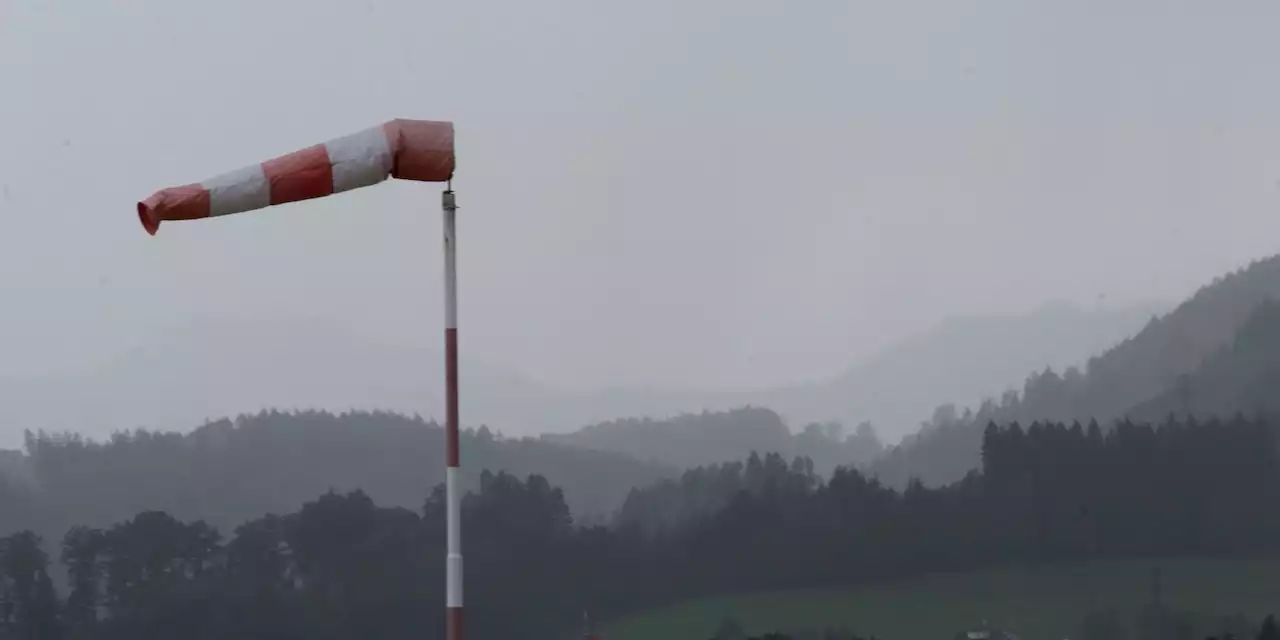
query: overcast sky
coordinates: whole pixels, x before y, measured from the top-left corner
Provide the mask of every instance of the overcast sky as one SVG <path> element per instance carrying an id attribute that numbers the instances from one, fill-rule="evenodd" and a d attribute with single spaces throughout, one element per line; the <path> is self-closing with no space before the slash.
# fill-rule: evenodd
<path id="1" fill-rule="evenodd" d="M 562 385 L 754 386 L 822 376 L 948 315 L 1023 311 L 1057 298 L 1087 305 L 1180 298 L 1211 277 L 1277 250 L 1280 240 L 1280 37 L 1280 4 L 1269 2 L 801 1 L 379 0 L 2 0 L 0 18 L 0 288 L 4 295 L 0 375 L 26 376 L 83 367 L 210 316 L 319 318 L 391 344 L 436 346 L 442 329 L 439 188 L 406 182 L 214 221 L 166 224 L 155 239 L 139 228 L 133 204 L 161 187 L 189 183 L 397 117 L 455 120 L 459 149 L 461 331 L 465 353 Z"/>

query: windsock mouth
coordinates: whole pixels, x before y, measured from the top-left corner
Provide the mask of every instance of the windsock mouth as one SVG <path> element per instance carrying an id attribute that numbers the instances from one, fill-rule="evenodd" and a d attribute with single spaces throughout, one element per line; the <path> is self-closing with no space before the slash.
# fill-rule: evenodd
<path id="1" fill-rule="evenodd" d="M 160 222 L 153 214 L 150 208 L 145 202 L 138 202 L 137 207 L 138 217 L 145 231 L 152 236 L 156 236 Z"/>

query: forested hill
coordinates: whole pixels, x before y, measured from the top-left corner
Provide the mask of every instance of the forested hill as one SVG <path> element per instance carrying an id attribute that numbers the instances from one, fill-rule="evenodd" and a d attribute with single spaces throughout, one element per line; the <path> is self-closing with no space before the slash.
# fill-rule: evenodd
<path id="1" fill-rule="evenodd" d="M 1000 417 L 1024 421 L 1048 419 L 1061 420 L 1091 418 L 1107 421 L 1122 417 L 1127 411 L 1173 387 L 1180 377 L 1193 372 L 1210 356 L 1232 342 L 1234 337 L 1257 307 L 1265 301 L 1280 299 L 1280 256 L 1272 256 L 1214 280 L 1168 314 L 1151 322 L 1137 335 L 1089 361 L 1085 374 L 1060 376 L 1048 371 L 1029 379 L 1019 403 Z"/>
<path id="2" fill-rule="evenodd" d="M 1242 419 L 1216 423 L 1148 425 L 1123 424 L 1107 434 L 1095 426 L 1040 425 L 986 430 L 982 470 L 947 488 L 894 490 L 847 468 L 822 479 L 804 459 L 787 462 L 777 455 L 687 472 L 680 481 L 634 492 L 619 527 L 582 527 L 573 521 L 561 492 L 544 478 L 486 474 L 460 505 L 466 546 L 467 635 L 475 640 L 580 637 L 584 611 L 602 622 L 683 602 L 735 594 L 880 584 L 1003 566 L 1042 568 L 1124 559 L 1223 556 L 1263 559 L 1280 549 L 1280 465 L 1277 423 Z M 0 584 L 7 584 L 11 616 L 0 617 L 0 637 L 27 640 L 135 640 L 140 638 L 403 639 L 437 637 L 444 626 L 445 497 L 439 488 L 414 501 L 420 508 L 380 508 L 365 493 L 324 493 L 293 511 L 255 519 L 231 530 L 150 511 L 101 527 L 77 527 L 45 536 L 45 545 L 58 547 L 69 584 L 61 596 L 52 589 L 51 568 L 37 537 L 25 532 L 0 539 Z M 966 581 L 922 599 L 920 613 L 973 606 L 969 595 L 994 583 Z M 1079 601 L 1088 584 L 1073 578 L 1051 591 L 1027 590 L 1016 607 L 1031 616 L 1044 597 Z M 1085 639 L 1129 637 L 1187 640 L 1205 635 L 1155 633 L 1139 635 L 1082 635 Z M 694 521 L 682 521 L 680 511 L 710 504 Z M 1236 591 L 1224 603 L 1236 608 L 1249 599 Z M 644 527 L 666 529 L 665 535 L 644 535 Z M 1247 573 L 1240 580 L 1265 579 L 1261 573 Z M 1117 606 L 1101 598 L 1091 608 Z M 697 638 L 685 633 L 649 637 Z"/>
<path id="3" fill-rule="evenodd" d="M 1135 420 L 1159 420 L 1169 415 L 1192 416 L 1202 419 L 1210 417 L 1228 417 L 1238 412 L 1280 414 L 1280 338 L 1280 302 L 1268 301 L 1258 306 L 1238 332 L 1229 346 L 1223 347 L 1207 359 L 1194 373 L 1179 377 L 1172 386 L 1156 397 L 1140 404 L 1127 413 Z"/>
<path id="4" fill-rule="evenodd" d="M 861 465 L 869 462 L 882 452 L 883 446 L 871 425 L 864 423 L 848 435 L 839 423 L 811 424 L 793 435 L 778 414 L 770 409 L 747 407 L 719 413 L 688 414 L 665 420 L 643 419 L 623 419 L 591 426 L 569 434 L 550 434 L 542 436 L 544 440 L 597 450 L 623 453 L 641 460 L 652 460 L 681 468 L 687 468 L 746 458 L 754 452 L 781 454 L 786 457 L 803 456 L 812 459 L 818 472 L 825 474 L 842 465 Z"/>
<path id="5" fill-rule="evenodd" d="M 263 514 L 289 512 L 325 490 L 363 490 L 383 504 L 419 510 L 430 488 L 444 479 L 443 429 L 436 424 L 387 413 L 263 413 L 208 424 L 189 434 L 140 432 L 119 434 L 102 444 L 77 437 L 28 436 L 25 466 L 36 487 L 29 490 L 11 477 L 0 490 L 0 532 L 29 527 L 41 532 L 61 532 L 73 524 L 103 525 L 125 519 L 140 511 L 163 510 L 182 518 L 204 520 L 226 529 Z M 464 486 L 473 487 L 482 470 L 505 471 L 518 475 L 541 474 L 564 490 L 566 500 L 579 520 L 602 520 L 612 515 L 632 487 L 676 475 L 676 470 L 614 453 L 583 450 L 531 439 L 502 439 L 484 429 L 464 431 L 462 444 Z"/>
<path id="6" fill-rule="evenodd" d="M 899 487 L 914 475 L 933 485 L 951 482 L 977 466 L 982 429 L 991 421 L 1003 424 L 1012 422 L 1096 420 L 1105 425 L 1141 407 L 1143 412 L 1177 408 L 1166 400 L 1154 400 L 1178 389 L 1204 362 L 1231 344 L 1254 310 L 1265 301 L 1280 299 L 1280 256 L 1273 256 L 1214 280 L 1163 317 L 1155 318 L 1134 336 L 1089 360 L 1084 371 L 1072 369 L 1060 373 L 1049 369 L 1029 375 L 1020 393 L 1011 389 L 1000 400 L 987 399 L 974 411 L 957 412 L 953 407 L 941 407 L 922 431 L 882 457 L 873 467 L 877 476 Z M 1217 413 L 1253 410 L 1252 406 L 1230 406 L 1240 395 L 1221 387 L 1215 391 Z M 1214 384 L 1244 384 L 1239 377 Z"/>

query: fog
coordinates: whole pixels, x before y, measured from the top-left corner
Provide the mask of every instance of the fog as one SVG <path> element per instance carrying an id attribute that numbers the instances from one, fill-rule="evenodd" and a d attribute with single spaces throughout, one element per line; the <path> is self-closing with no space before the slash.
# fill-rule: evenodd
<path id="1" fill-rule="evenodd" d="M 713 390 L 767 388 L 830 378 L 952 317 L 1024 314 L 1052 300 L 1105 311 L 1184 297 L 1204 281 L 1276 249 L 1280 190 L 1280 95 L 1269 68 L 1280 48 L 1270 31 L 1280 8 L 1268 3 L 1137 2 L 1110 4 L 772 2 L 522 3 L 243 1 L 202 4 L 128 0 L 106 4 L 11 0 L 0 6 L 0 288 L 5 294 L 0 370 L 9 396 L 50 380 L 61 384 L 144 351 L 162 378 L 186 365 L 173 341 L 253 334 L 250 345 L 287 337 L 315 359 L 285 360 L 245 404 L 296 402 L 293 388 L 316 367 L 377 367 L 439 345 L 442 323 L 438 192 L 428 185 L 396 184 L 221 220 L 168 225 L 153 239 L 139 229 L 132 206 L 157 188 L 198 180 L 395 117 L 455 120 L 459 147 L 461 331 L 466 358 L 568 394 L 620 387 Z M 10 445 L 40 416 L 18 413 L 0 424 L 0 445 Z M 332 342 L 347 334 L 355 344 L 377 343 L 387 360 L 362 361 Z M 41 413 L 75 416 L 80 399 L 64 397 Z M 121 423 L 163 421 L 141 410 L 111 419 Z M 256 346 L 223 375 L 259 365 Z M 141 395 L 102 401 L 141 407 Z M 354 393 L 339 405 L 374 401 Z"/>

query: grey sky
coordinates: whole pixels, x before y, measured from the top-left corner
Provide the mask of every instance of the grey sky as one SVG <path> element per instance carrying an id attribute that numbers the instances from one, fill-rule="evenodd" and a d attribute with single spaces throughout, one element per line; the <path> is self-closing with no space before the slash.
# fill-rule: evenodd
<path id="1" fill-rule="evenodd" d="M 168 224 L 150 239 L 134 219 L 133 203 L 161 187 L 191 182 L 396 117 L 455 120 L 459 138 L 461 328 L 466 352 L 554 383 L 579 387 L 636 383 L 725 387 L 761 385 L 828 375 L 878 347 L 951 315 L 1026 310 L 1052 298 L 1087 304 L 1180 297 L 1214 275 L 1276 250 L 1280 221 L 1280 86 L 1275 81 L 1280 5 L 1264 2 L 895 2 L 714 0 L 696 2 L 219 0 L 6 1 L 0 5 L 0 288 L 5 296 L 0 375 L 23 376 L 86 366 L 207 315 L 318 317 L 392 344 L 436 346 L 441 329 L 438 189 L 402 183 L 217 221 Z"/>

